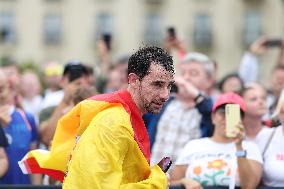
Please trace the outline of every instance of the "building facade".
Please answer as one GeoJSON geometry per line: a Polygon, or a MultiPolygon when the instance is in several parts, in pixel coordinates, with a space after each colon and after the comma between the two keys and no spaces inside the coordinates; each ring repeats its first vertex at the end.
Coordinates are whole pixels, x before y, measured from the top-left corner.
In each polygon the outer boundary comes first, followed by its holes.
{"type": "MultiPolygon", "coordinates": [[[[273,37],[284,37],[284,0],[137,0],[32,0],[0,0],[0,57],[8,56],[20,62],[29,60],[39,64],[52,60],[57,60],[63,63],[71,59],[78,59],[93,65],[97,63],[96,42],[100,33],[110,33],[113,38],[113,50],[112,54],[114,58],[125,53],[130,53],[144,44],[153,44],[162,45],[167,26],[175,26],[178,36],[184,40],[189,51],[201,51],[213,58],[219,65],[219,77],[236,69],[242,56],[249,44],[261,35],[265,35],[273,37]]],[[[268,69],[274,65],[278,54],[278,49],[270,50],[261,58],[261,62],[265,62],[261,68],[261,77],[267,80],[269,74],[268,69]]]]}

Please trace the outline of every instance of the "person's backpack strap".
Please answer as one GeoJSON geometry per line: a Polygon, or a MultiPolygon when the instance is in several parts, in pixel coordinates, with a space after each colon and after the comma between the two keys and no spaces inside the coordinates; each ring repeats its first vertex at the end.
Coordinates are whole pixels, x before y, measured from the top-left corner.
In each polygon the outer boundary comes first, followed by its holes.
{"type": "Polygon", "coordinates": [[[263,158],[268,148],[275,133],[276,129],[277,128],[274,128],[266,144],[262,153],[262,156],[263,158]]]}
{"type": "Polygon", "coordinates": [[[28,120],[28,119],[24,111],[18,108],[17,110],[20,114],[27,126],[30,131],[32,130],[32,127],[29,121],[28,120]]]}

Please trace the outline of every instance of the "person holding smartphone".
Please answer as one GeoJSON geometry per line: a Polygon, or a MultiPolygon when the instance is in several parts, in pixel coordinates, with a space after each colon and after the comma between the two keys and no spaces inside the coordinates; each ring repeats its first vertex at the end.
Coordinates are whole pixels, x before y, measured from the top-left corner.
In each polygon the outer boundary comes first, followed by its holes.
{"type": "MultiPolygon", "coordinates": [[[[233,119],[226,119],[228,112],[227,105],[237,105],[239,108],[239,115],[230,115],[234,117],[239,117],[242,119],[246,111],[246,106],[244,100],[238,95],[232,92],[230,93],[221,94],[213,105],[211,117],[215,127],[214,132],[212,137],[193,140],[188,142],[179,156],[173,169],[171,176],[171,181],[172,185],[183,184],[186,189],[195,188],[201,188],[204,186],[230,186],[235,185],[245,189],[246,188],[256,188],[259,184],[262,172],[262,159],[258,147],[252,142],[245,141],[245,135],[243,126],[241,121],[235,125],[235,130],[232,136],[225,131],[228,130],[227,125],[231,125],[231,122],[225,122],[233,119]]],[[[234,113],[233,111],[229,113],[234,113]]]]}
{"type": "MultiPolygon", "coordinates": [[[[279,96],[281,91],[284,87],[284,63],[283,65],[284,57],[284,43],[282,38],[273,38],[265,36],[262,36],[255,41],[250,45],[249,49],[243,56],[240,63],[239,70],[239,75],[244,82],[245,85],[254,82],[260,82],[259,73],[261,63],[258,56],[264,55],[271,49],[279,50],[278,60],[274,62],[271,62],[272,64],[270,73],[269,84],[267,92],[268,92],[267,99],[269,109],[272,110],[275,108],[276,100],[279,96]]],[[[271,115],[273,111],[269,111],[264,119],[268,119],[271,115]]]]}

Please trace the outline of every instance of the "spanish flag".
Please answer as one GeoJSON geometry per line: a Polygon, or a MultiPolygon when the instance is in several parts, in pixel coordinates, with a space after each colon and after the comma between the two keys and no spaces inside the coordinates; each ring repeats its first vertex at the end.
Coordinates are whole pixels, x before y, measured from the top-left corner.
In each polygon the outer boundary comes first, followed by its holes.
{"type": "Polygon", "coordinates": [[[149,165],[150,159],[150,151],[148,135],[145,126],[138,108],[127,90],[122,90],[114,93],[98,95],[83,101],[77,105],[69,112],[60,119],[57,126],[50,151],[40,150],[32,150],[18,163],[24,174],[40,173],[48,175],[53,178],[62,182],[63,182],[65,173],[67,169],[67,165],[77,141],[87,128],[94,117],[101,112],[109,108],[116,106],[122,107],[129,116],[133,131],[134,131],[134,139],[149,165]]]}

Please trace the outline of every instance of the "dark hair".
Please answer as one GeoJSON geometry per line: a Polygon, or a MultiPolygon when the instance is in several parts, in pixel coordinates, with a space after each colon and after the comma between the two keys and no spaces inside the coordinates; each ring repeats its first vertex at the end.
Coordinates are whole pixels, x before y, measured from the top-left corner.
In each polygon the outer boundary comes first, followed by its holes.
{"type": "Polygon", "coordinates": [[[259,86],[261,88],[266,92],[266,90],[263,85],[257,82],[252,82],[244,86],[241,92],[240,93],[240,94],[243,98],[247,91],[248,91],[252,89],[254,89],[259,86]]]}
{"type": "Polygon", "coordinates": [[[87,75],[89,74],[88,70],[85,65],[84,65],[79,61],[71,61],[67,63],[64,67],[63,76],[68,76],[70,82],[81,77],[85,75],[87,75]]]}
{"type": "Polygon", "coordinates": [[[231,73],[226,75],[219,81],[219,83],[217,85],[218,89],[223,92],[223,88],[226,81],[232,78],[236,78],[240,81],[241,87],[239,91],[233,91],[239,94],[243,91],[244,86],[244,82],[243,81],[237,73],[231,73]]]}
{"type": "Polygon", "coordinates": [[[135,73],[139,78],[141,80],[147,75],[150,67],[151,63],[157,64],[162,66],[165,70],[174,74],[174,68],[172,56],[169,55],[166,51],[159,47],[151,46],[147,46],[149,47],[145,47],[141,48],[130,57],[128,63],[128,74],[133,73],[135,73]]]}
{"type": "Polygon", "coordinates": [[[273,72],[277,70],[284,70],[284,65],[278,65],[274,66],[273,71],[272,69],[273,72]]]}

